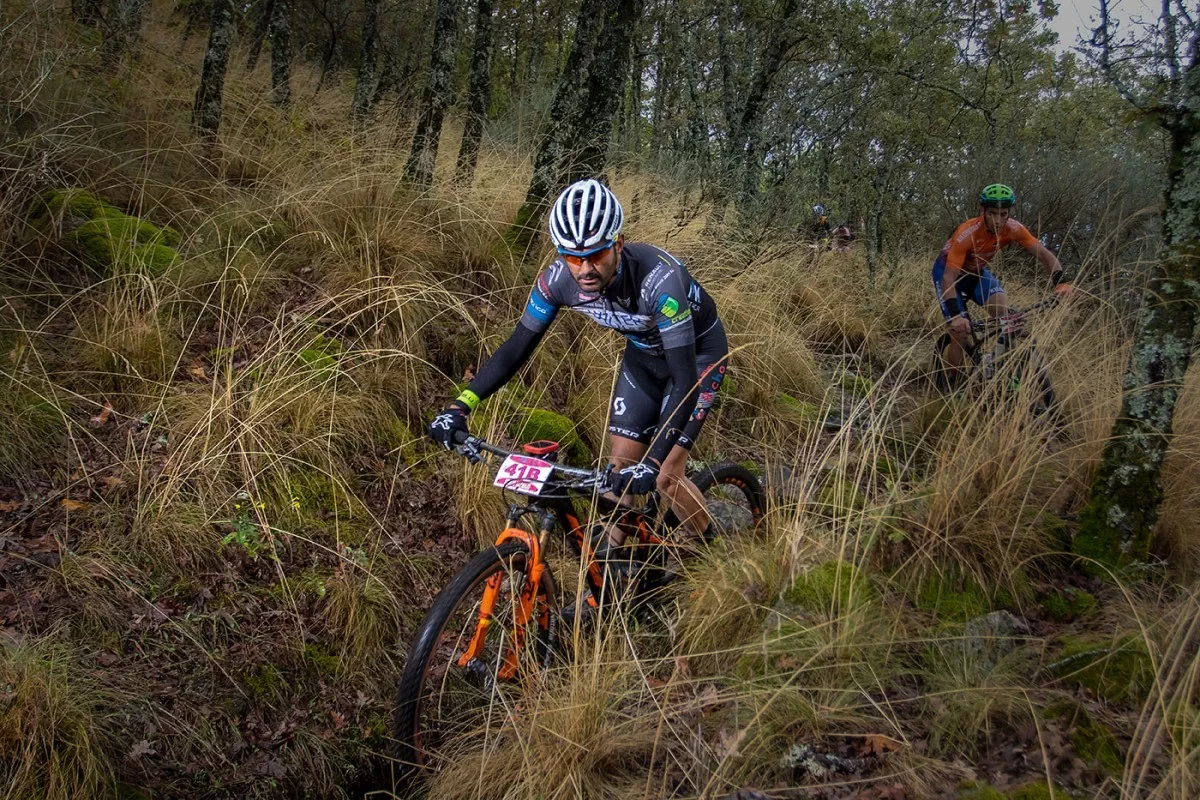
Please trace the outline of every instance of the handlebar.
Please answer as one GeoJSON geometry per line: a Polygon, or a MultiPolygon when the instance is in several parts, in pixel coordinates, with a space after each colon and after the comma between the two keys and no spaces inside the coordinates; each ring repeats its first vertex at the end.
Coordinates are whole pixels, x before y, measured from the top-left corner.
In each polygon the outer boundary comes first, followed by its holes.
{"type": "Polygon", "coordinates": [[[1022,326],[1025,318],[1028,314],[1054,306],[1058,303],[1058,296],[1051,296],[1023,309],[1012,309],[1009,313],[997,318],[992,318],[982,321],[972,321],[972,329],[977,332],[1008,332],[1012,330],[1019,330],[1022,326]]]}
{"type": "MultiPolygon", "coordinates": [[[[456,451],[475,464],[483,460],[482,454],[486,453],[503,458],[513,455],[526,455],[519,452],[496,446],[476,436],[458,431],[454,437],[456,451]]],[[[594,470],[560,465],[552,462],[552,474],[577,479],[563,484],[565,488],[588,489],[599,488],[601,492],[608,489],[608,470],[594,470]]]]}

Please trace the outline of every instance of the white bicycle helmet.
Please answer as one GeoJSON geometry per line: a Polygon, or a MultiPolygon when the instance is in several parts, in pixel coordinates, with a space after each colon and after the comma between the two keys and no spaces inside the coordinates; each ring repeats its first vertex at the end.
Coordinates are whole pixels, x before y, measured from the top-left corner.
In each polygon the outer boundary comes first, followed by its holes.
{"type": "Polygon", "coordinates": [[[825,213],[824,205],[818,204],[813,206],[813,214],[819,216],[825,213]]]}
{"type": "Polygon", "coordinates": [[[552,241],[560,253],[579,256],[586,256],[604,249],[612,243],[620,232],[623,225],[623,208],[612,191],[595,179],[585,179],[572,184],[561,193],[553,205],[549,217],[549,230],[552,241]]]}

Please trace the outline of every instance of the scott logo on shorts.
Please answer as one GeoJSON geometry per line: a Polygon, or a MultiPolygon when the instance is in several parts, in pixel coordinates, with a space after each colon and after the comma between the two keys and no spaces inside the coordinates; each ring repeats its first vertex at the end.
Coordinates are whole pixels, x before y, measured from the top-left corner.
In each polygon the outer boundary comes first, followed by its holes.
{"type": "Polygon", "coordinates": [[[614,398],[613,405],[614,411],[618,416],[626,414],[626,403],[623,397],[618,396],[614,398]]]}

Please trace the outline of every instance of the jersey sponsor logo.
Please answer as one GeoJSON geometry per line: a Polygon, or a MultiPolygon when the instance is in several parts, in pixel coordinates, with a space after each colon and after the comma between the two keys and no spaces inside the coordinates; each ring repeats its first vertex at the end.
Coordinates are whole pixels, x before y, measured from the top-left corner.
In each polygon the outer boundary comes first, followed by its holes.
{"type": "Polygon", "coordinates": [[[541,288],[535,286],[534,290],[531,292],[526,309],[530,316],[542,323],[546,323],[553,319],[556,308],[548,300],[539,289],[541,288]]]}
{"type": "Polygon", "coordinates": [[[665,330],[687,322],[691,319],[691,311],[689,307],[672,318],[659,322],[657,326],[659,330],[665,330]]]}
{"type": "Polygon", "coordinates": [[[701,289],[699,284],[693,280],[690,285],[688,291],[688,298],[691,304],[693,304],[698,307],[702,300],[701,295],[701,289]]]}
{"type": "Polygon", "coordinates": [[[679,302],[666,293],[659,295],[657,305],[659,312],[669,319],[674,318],[681,308],[679,302]]]}

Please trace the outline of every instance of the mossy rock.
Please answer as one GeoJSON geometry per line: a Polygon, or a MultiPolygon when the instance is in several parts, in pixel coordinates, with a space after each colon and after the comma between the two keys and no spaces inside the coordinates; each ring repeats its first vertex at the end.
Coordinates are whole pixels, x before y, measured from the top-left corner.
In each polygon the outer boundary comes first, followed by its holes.
{"type": "Polygon", "coordinates": [[[1098,697],[1108,702],[1121,705],[1137,704],[1144,700],[1155,680],[1155,671],[1144,641],[1134,634],[1114,641],[1082,637],[1063,637],[1063,653],[1044,670],[1047,674],[1089,689],[1098,697]]]}
{"type": "MultiPolygon", "coordinates": [[[[995,610],[1012,610],[1018,605],[1011,590],[1005,586],[989,591],[970,576],[962,576],[955,570],[944,573],[932,573],[925,576],[917,587],[916,604],[919,609],[936,615],[944,621],[965,622],[995,610]]],[[[1032,596],[1027,579],[1021,571],[1012,574],[1013,587],[1023,598],[1032,596]]]]}
{"type": "Polygon", "coordinates": [[[30,209],[29,219],[32,224],[48,233],[45,226],[56,218],[71,218],[91,220],[112,212],[120,213],[118,209],[106,203],[87,191],[76,189],[62,189],[48,191],[35,200],[30,209]]]}
{"type": "Polygon", "coordinates": [[[1003,795],[1007,800],[1057,800],[1071,796],[1064,789],[1044,780],[1027,783],[1010,790],[1003,795]]]}
{"type": "Polygon", "coordinates": [[[340,661],[338,657],[318,645],[309,643],[304,646],[303,659],[306,666],[319,677],[330,677],[338,674],[340,670],[340,661]]]}
{"type": "Polygon", "coordinates": [[[112,210],[86,222],[64,235],[63,242],[87,264],[98,271],[106,274],[131,269],[142,271],[153,276],[161,275],[177,261],[178,253],[167,243],[180,240],[178,234],[173,231],[167,232],[146,221],[112,210]]]}
{"type": "Polygon", "coordinates": [[[801,400],[785,392],[778,392],[776,396],[776,410],[785,420],[807,425],[817,426],[823,423],[825,415],[821,407],[813,403],[801,400]]]}
{"type": "Polygon", "coordinates": [[[1050,618],[1058,622],[1067,623],[1083,618],[1094,611],[1098,605],[1094,595],[1070,586],[1063,590],[1053,590],[1042,595],[1038,600],[1039,604],[1050,618]]]}
{"type": "Polygon", "coordinates": [[[540,440],[554,441],[561,443],[566,463],[583,464],[592,461],[592,455],[578,434],[576,423],[567,417],[552,411],[526,407],[520,409],[517,417],[509,424],[509,434],[522,443],[540,440]]]}
{"type": "Polygon", "coordinates": [[[866,377],[851,373],[844,373],[841,377],[839,382],[844,391],[856,397],[865,397],[870,393],[873,387],[873,381],[866,377]]]}
{"type": "Polygon", "coordinates": [[[825,613],[832,612],[835,616],[841,612],[877,600],[877,593],[863,569],[841,560],[827,562],[815,568],[800,574],[782,596],[785,601],[809,610],[825,613]]]}
{"type": "Polygon", "coordinates": [[[961,590],[957,588],[955,579],[934,573],[926,577],[919,586],[916,601],[917,607],[923,611],[932,613],[945,620],[963,622],[986,614],[991,610],[988,596],[974,581],[967,579],[963,582],[961,590]]]}

